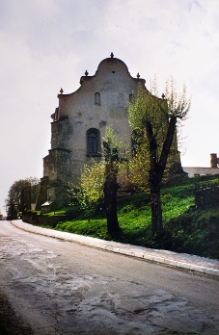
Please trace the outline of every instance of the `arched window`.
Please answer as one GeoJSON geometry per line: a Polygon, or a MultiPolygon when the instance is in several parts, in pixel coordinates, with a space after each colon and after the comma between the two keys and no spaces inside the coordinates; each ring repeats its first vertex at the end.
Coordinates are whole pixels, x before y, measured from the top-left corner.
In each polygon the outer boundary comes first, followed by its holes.
{"type": "Polygon", "coordinates": [[[94,103],[97,105],[101,105],[100,94],[101,93],[97,92],[94,94],[94,103]]]}
{"type": "Polygon", "coordinates": [[[92,156],[100,156],[100,133],[98,129],[94,128],[89,128],[87,132],[87,155],[92,156]]]}

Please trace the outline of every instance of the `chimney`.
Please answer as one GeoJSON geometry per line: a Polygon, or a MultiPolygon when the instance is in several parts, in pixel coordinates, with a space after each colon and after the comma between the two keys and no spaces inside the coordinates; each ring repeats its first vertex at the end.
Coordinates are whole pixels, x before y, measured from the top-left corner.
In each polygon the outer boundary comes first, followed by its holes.
{"type": "Polygon", "coordinates": [[[216,153],[212,153],[211,155],[210,153],[210,167],[213,168],[217,168],[218,161],[217,156],[217,154],[216,153]]]}

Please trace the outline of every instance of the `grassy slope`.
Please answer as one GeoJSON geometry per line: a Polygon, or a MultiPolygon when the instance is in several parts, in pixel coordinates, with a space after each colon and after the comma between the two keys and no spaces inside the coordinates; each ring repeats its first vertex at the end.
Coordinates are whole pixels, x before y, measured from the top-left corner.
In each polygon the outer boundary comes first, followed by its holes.
{"type": "MultiPolygon", "coordinates": [[[[212,208],[200,210],[194,209],[194,194],[193,192],[195,179],[186,179],[179,184],[162,189],[162,202],[163,210],[164,230],[165,230],[162,243],[163,248],[180,252],[184,252],[219,259],[219,209],[212,208]]],[[[118,215],[121,232],[114,240],[132,244],[150,247],[159,247],[156,238],[153,238],[151,232],[151,217],[149,195],[145,194],[136,194],[131,196],[118,199],[118,215]]],[[[76,211],[75,220],[59,223],[56,227],[57,230],[80,234],[106,239],[111,239],[106,233],[106,221],[104,212],[99,210],[92,215],[89,220],[83,216],[85,214],[78,211],[78,207],[72,207],[67,209],[63,209],[60,213],[67,211],[76,211]]],[[[206,178],[201,178],[199,182],[215,182],[211,176],[206,178]]]]}

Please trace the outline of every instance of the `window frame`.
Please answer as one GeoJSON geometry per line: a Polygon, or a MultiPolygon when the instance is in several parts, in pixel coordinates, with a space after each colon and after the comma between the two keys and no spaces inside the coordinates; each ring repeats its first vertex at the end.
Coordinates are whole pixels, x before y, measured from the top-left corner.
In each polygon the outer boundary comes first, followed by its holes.
{"type": "Polygon", "coordinates": [[[101,157],[100,148],[100,131],[96,128],[89,128],[86,133],[86,143],[87,157],[101,157]],[[93,138],[93,143],[90,143],[90,139],[93,138]],[[92,138],[91,135],[94,135],[92,138]]]}
{"type": "Polygon", "coordinates": [[[99,92],[95,92],[94,95],[94,104],[100,106],[101,106],[101,96],[99,92]]]}

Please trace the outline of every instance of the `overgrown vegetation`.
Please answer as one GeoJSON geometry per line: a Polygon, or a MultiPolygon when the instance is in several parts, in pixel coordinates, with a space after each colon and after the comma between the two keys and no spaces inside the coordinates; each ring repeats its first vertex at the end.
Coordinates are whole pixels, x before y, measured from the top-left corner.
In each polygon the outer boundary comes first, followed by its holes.
{"type": "Polygon", "coordinates": [[[20,215],[21,217],[23,212],[31,209],[31,203],[36,203],[39,193],[40,186],[39,179],[38,179],[34,177],[30,177],[28,178],[19,180],[14,182],[12,186],[10,187],[6,201],[6,205],[7,219],[17,219],[20,215]]]}
{"type": "Polygon", "coordinates": [[[123,170],[125,161],[124,154],[120,158],[123,147],[120,141],[119,141],[112,128],[106,126],[105,136],[103,139],[103,159],[97,162],[93,159],[92,164],[84,165],[79,181],[79,185],[74,185],[73,183],[69,183],[69,192],[72,204],[75,202],[79,204],[84,213],[87,217],[89,221],[98,206],[104,210],[106,215],[107,231],[111,237],[118,233],[120,230],[117,214],[117,193],[119,186],[117,180],[123,170]]]}
{"type": "Polygon", "coordinates": [[[163,231],[162,202],[161,197],[161,189],[165,171],[168,167],[168,163],[172,162],[170,168],[173,173],[183,173],[179,163],[179,159],[177,147],[177,138],[176,129],[179,122],[185,119],[190,109],[190,100],[186,96],[186,87],[184,86],[181,93],[177,93],[173,78],[166,82],[165,94],[162,94],[162,99],[158,98],[155,78],[150,93],[139,86],[137,98],[132,101],[128,110],[129,122],[133,133],[136,146],[136,152],[130,165],[131,175],[134,182],[141,186],[149,187],[151,203],[152,229],[154,235],[159,235],[162,239],[163,231]]]}
{"type": "MultiPolygon", "coordinates": [[[[196,209],[194,201],[194,186],[196,182],[202,183],[217,182],[217,177],[207,177],[190,179],[186,177],[173,186],[167,186],[162,188],[161,193],[161,198],[163,210],[163,219],[164,229],[161,241],[152,232],[151,220],[150,197],[150,193],[141,193],[117,199],[117,204],[118,218],[121,231],[114,238],[115,241],[148,247],[157,248],[162,248],[178,252],[184,252],[212,258],[219,259],[219,208],[212,207],[210,208],[196,209]]],[[[66,209],[76,216],[73,220],[59,223],[55,228],[59,230],[79,234],[110,240],[113,239],[107,234],[105,213],[99,208],[91,215],[89,223],[84,212],[79,210],[78,206],[72,206],[66,209]]]]}
{"type": "Polygon", "coordinates": [[[121,165],[125,162],[129,161],[127,173],[124,176],[127,182],[131,183],[132,187],[143,190],[150,189],[150,195],[151,217],[152,232],[153,236],[162,243],[163,232],[163,220],[161,194],[161,188],[165,178],[165,171],[168,172],[168,165],[170,165],[170,174],[175,174],[183,173],[179,159],[179,154],[177,148],[177,139],[176,128],[179,120],[184,120],[190,108],[190,99],[186,99],[186,90],[184,86],[180,94],[177,93],[173,79],[166,83],[165,94],[162,94],[162,99],[157,96],[155,79],[150,93],[145,87],[139,86],[137,94],[133,99],[128,108],[128,120],[130,124],[132,132],[134,144],[132,154],[129,152],[128,160],[121,156],[122,142],[118,140],[116,133],[110,127],[106,127],[105,136],[103,139],[103,148],[102,152],[103,158],[89,166],[85,165],[80,177],[77,185],[70,185],[70,192],[75,198],[90,218],[93,210],[102,199],[102,206],[106,214],[107,232],[112,238],[120,233],[120,224],[118,220],[117,205],[117,192],[119,187],[118,178],[121,165]]]}

